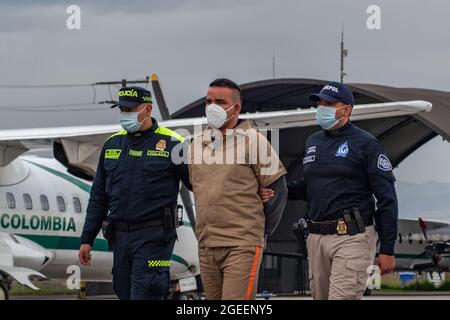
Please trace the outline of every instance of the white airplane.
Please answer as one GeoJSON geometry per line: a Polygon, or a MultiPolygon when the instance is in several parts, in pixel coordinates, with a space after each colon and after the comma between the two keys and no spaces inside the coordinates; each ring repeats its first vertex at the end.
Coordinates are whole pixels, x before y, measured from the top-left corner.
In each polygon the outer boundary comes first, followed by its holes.
{"type": "MultiPolygon", "coordinates": [[[[111,282],[112,253],[107,249],[107,243],[100,233],[95,242],[93,249],[93,264],[89,267],[81,266],[78,260],[78,251],[91,185],[88,176],[94,176],[100,152],[104,141],[112,134],[122,129],[117,125],[88,126],[7,130],[0,130],[0,299],[8,297],[8,286],[12,278],[33,289],[38,289],[29,279],[34,276],[55,279],[68,279],[67,267],[73,265],[81,267],[81,281],[111,282]],[[54,159],[23,155],[26,151],[53,146],[54,159]]],[[[182,198],[188,216],[184,218],[185,224],[177,230],[179,239],[175,245],[170,273],[174,284],[179,284],[183,291],[196,290],[195,279],[199,274],[199,265],[197,253],[197,242],[191,225],[194,221],[192,199],[182,198]]],[[[251,113],[243,114],[239,118],[251,120],[258,129],[277,129],[293,127],[303,127],[316,125],[314,108],[283,111],[251,113]]],[[[431,110],[431,103],[424,101],[406,101],[402,102],[355,105],[352,115],[353,121],[427,112],[431,110]]],[[[206,126],[206,118],[190,118],[161,121],[159,125],[173,129],[186,129],[192,132],[195,125],[206,126]]],[[[155,91],[156,96],[161,95],[161,91],[155,91]]]]}
{"type": "Polygon", "coordinates": [[[410,219],[399,219],[398,235],[396,245],[396,252],[397,270],[405,270],[431,272],[450,272],[450,222],[428,220],[426,222],[419,218],[418,220],[410,219]]]}

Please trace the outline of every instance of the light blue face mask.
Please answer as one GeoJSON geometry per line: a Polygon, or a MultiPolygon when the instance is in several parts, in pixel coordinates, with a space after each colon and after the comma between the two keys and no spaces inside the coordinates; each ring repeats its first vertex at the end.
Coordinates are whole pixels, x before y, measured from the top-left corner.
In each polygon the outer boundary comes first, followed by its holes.
{"type": "Polygon", "coordinates": [[[138,115],[142,112],[146,110],[145,108],[139,112],[120,112],[120,123],[123,129],[131,133],[137,132],[141,127],[145,119],[141,122],[138,121],[138,115]]]}
{"type": "Polygon", "coordinates": [[[332,107],[330,107],[319,105],[316,112],[316,119],[319,124],[324,130],[328,130],[335,126],[342,118],[338,119],[336,119],[336,111],[342,108],[344,108],[343,107],[336,109],[332,107]]]}

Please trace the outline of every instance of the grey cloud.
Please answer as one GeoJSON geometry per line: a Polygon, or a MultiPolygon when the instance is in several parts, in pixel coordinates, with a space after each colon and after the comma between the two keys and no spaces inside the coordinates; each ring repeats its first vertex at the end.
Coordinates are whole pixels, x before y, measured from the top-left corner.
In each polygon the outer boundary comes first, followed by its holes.
{"type": "MultiPolygon", "coordinates": [[[[370,82],[402,86],[416,86],[448,90],[448,80],[450,43],[441,40],[449,25],[445,16],[450,3],[436,0],[423,4],[419,1],[377,1],[382,10],[382,30],[370,31],[366,28],[366,9],[373,1],[360,0],[326,1],[309,1],[285,0],[281,1],[72,1],[26,1],[3,1],[0,16],[0,42],[5,45],[0,48],[0,83],[72,83],[141,78],[157,71],[162,81],[170,109],[174,111],[204,94],[208,82],[218,76],[228,76],[241,83],[269,78],[272,74],[272,53],[275,48],[277,60],[277,77],[298,77],[328,79],[337,79],[339,67],[339,43],[341,22],[345,23],[346,46],[351,52],[346,60],[347,82],[370,82]],[[65,27],[65,5],[78,3],[82,9],[82,31],[68,31],[65,27]]],[[[90,99],[90,89],[86,88],[81,95],[77,90],[68,90],[61,94],[53,94],[46,90],[38,92],[22,91],[20,104],[5,90],[0,90],[1,105],[44,104],[56,104],[69,101],[77,104],[90,99]]],[[[106,88],[99,88],[99,97],[109,97],[106,88]]],[[[82,116],[74,116],[62,121],[84,121],[82,116]]]]}
{"type": "MultiPolygon", "coordinates": [[[[216,77],[227,76],[241,83],[272,78],[272,53],[276,52],[277,77],[292,77],[330,79],[338,79],[340,28],[345,23],[345,43],[350,52],[346,62],[347,82],[365,82],[401,86],[449,90],[450,46],[448,40],[450,2],[443,0],[417,1],[403,0],[378,0],[374,3],[381,7],[382,30],[369,31],[366,27],[366,8],[375,2],[371,0],[280,0],[233,0],[229,1],[207,0],[177,1],[173,0],[131,1],[44,0],[40,1],[3,0],[0,5],[0,84],[92,83],[90,82],[142,78],[154,71],[159,74],[169,108],[174,111],[204,95],[208,83],[216,77]],[[64,11],[69,4],[78,4],[82,11],[82,31],[68,31],[65,26],[67,15],[64,11]]],[[[26,90],[0,89],[0,129],[27,127],[117,123],[117,111],[102,105],[72,106],[70,110],[78,108],[84,111],[63,111],[51,112],[20,110],[14,108],[29,106],[88,103],[92,101],[92,88],[83,88],[26,90]]],[[[435,140],[404,162],[396,172],[399,180],[424,181],[427,177],[450,182],[450,173],[446,165],[450,152],[449,144],[435,140]],[[428,163],[432,164],[421,170],[415,169],[428,163]]],[[[98,87],[97,101],[110,99],[107,87],[98,87]]],[[[118,88],[111,87],[112,95],[118,88]]]]}

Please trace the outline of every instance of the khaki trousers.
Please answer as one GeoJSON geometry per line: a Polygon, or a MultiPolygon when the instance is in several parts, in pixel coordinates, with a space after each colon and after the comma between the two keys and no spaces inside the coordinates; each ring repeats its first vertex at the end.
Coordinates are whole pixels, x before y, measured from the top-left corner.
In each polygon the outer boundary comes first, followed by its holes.
{"type": "Polygon", "coordinates": [[[369,274],[366,269],[374,263],[376,249],[377,235],[374,226],[368,226],[364,233],[357,234],[353,236],[343,235],[330,235],[310,234],[307,239],[307,246],[309,258],[309,276],[311,293],[314,299],[361,299],[367,286],[367,281],[369,274]]]}
{"type": "Polygon", "coordinates": [[[202,283],[208,300],[255,300],[257,288],[259,268],[260,266],[263,248],[259,247],[239,246],[237,247],[225,247],[199,248],[199,258],[202,283]]]}

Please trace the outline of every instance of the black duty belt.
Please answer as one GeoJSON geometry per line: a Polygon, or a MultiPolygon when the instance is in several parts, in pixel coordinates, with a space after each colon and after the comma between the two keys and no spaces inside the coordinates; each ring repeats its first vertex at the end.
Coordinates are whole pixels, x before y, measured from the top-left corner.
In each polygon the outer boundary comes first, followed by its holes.
{"type": "Polygon", "coordinates": [[[164,220],[162,216],[158,218],[142,222],[134,222],[136,223],[128,222],[114,222],[113,224],[116,231],[128,232],[137,230],[149,227],[163,227],[164,225],[164,220]]]}
{"type": "MultiPolygon", "coordinates": [[[[309,233],[327,235],[335,234],[340,235],[345,235],[350,234],[350,228],[347,224],[343,218],[337,220],[317,221],[313,221],[309,220],[307,221],[309,233]]],[[[365,228],[374,224],[372,216],[362,216],[362,218],[365,228]]],[[[356,231],[356,233],[360,233],[364,231],[356,231]]]]}

